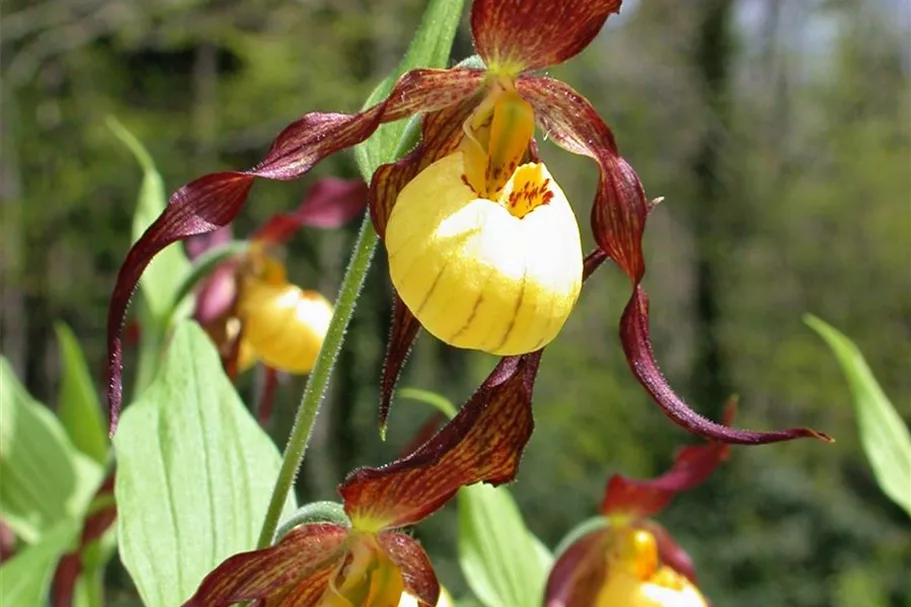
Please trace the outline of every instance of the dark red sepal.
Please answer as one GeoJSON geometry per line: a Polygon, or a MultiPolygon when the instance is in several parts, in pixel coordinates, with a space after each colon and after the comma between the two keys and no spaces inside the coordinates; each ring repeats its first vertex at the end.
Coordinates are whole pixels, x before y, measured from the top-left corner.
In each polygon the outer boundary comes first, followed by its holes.
{"type": "Polygon", "coordinates": [[[596,244],[628,275],[634,291],[621,319],[620,335],[628,362],[634,374],[659,405],[667,416],[689,431],[712,440],[740,444],[760,444],[809,437],[831,440],[825,435],[802,427],[776,432],[751,432],[725,427],[698,414],[674,393],[661,373],[652,352],[648,328],[647,298],[640,284],[645,271],[642,241],[646,221],[653,204],[647,200],[643,186],[632,167],[620,156],[612,133],[588,101],[565,83],[548,78],[522,77],[516,83],[517,91],[534,106],[538,121],[554,142],[568,151],[591,158],[599,165],[600,179],[591,213],[591,222],[596,244]]]}
{"type": "Polygon", "coordinates": [[[477,91],[484,74],[474,70],[458,69],[440,70],[418,69],[400,76],[388,99],[359,114],[309,113],[284,129],[274,141],[265,159],[252,170],[241,172],[226,172],[207,175],[183,187],[174,194],[165,210],[131,248],[120,270],[110,303],[107,325],[108,338],[108,397],[110,412],[110,433],[115,432],[122,403],[122,327],[128,302],[143,271],[158,252],[173,242],[213,231],[230,223],[240,213],[255,177],[284,181],[299,178],[323,158],[367,139],[382,123],[398,120],[423,111],[432,112],[459,102],[477,91]]]}
{"type": "Polygon", "coordinates": [[[518,71],[535,70],[562,62],[574,56],[586,47],[599,32],[609,16],[619,11],[622,0],[475,0],[472,5],[471,26],[475,48],[487,65],[495,69],[499,66],[514,68],[518,71]]]}
{"type": "Polygon", "coordinates": [[[352,472],[339,488],[347,512],[355,527],[361,519],[376,527],[396,527],[416,523],[443,506],[461,487],[482,481],[497,485],[511,481],[515,476],[523,450],[533,430],[532,391],[541,353],[537,351],[526,355],[503,358],[458,414],[431,439],[409,455],[379,468],[362,468],[352,472]]]}
{"type": "Polygon", "coordinates": [[[380,403],[378,419],[381,433],[385,433],[393,393],[408,354],[421,329],[420,323],[407,307],[398,295],[394,292],[393,299],[393,315],[389,338],[388,337],[380,389],[380,403]]]}
{"type": "Polygon", "coordinates": [[[268,605],[313,605],[323,593],[330,575],[345,552],[345,543],[350,531],[347,527],[330,523],[310,523],[294,528],[285,535],[278,544],[264,549],[236,554],[227,559],[205,577],[194,595],[184,603],[184,607],[227,607],[239,602],[266,599],[268,605]]]}
{"type": "MultiPolygon", "coordinates": [[[[608,481],[600,511],[607,516],[619,514],[635,518],[645,518],[660,512],[677,494],[691,489],[704,482],[727,456],[729,452],[729,444],[714,442],[709,444],[686,446],[678,452],[670,469],[659,477],[648,479],[632,479],[619,474],[613,475],[608,481]]],[[[732,404],[726,411],[726,423],[730,422],[733,415],[732,404]]]]}
{"type": "Polygon", "coordinates": [[[380,545],[392,561],[401,571],[405,585],[405,590],[429,607],[435,607],[439,600],[440,586],[436,576],[430,559],[420,544],[410,536],[396,531],[384,531],[377,536],[380,545]]]}
{"type": "Polygon", "coordinates": [[[608,574],[608,546],[611,536],[611,527],[603,527],[584,536],[568,547],[556,560],[549,574],[545,590],[544,607],[590,607],[596,604],[596,598],[608,574]]]}
{"type": "Polygon", "coordinates": [[[368,188],[365,182],[359,179],[350,180],[328,177],[316,181],[308,190],[303,200],[297,209],[289,213],[279,213],[272,216],[253,235],[251,239],[271,244],[284,244],[293,237],[301,227],[315,227],[327,229],[338,228],[361,214],[366,207],[368,188]]]}

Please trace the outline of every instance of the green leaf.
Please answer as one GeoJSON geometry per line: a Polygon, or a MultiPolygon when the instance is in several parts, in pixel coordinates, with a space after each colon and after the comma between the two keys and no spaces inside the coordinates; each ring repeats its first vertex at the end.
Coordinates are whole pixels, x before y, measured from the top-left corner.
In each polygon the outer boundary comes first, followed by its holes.
{"type": "Polygon", "coordinates": [[[398,397],[419,401],[430,405],[446,416],[449,420],[456,416],[457,411],[455,405],[447,398],[432,391],[414,388],[403,388],[398,391],[398,397]]]}
{"type": "Polygon", "coordinates": [[[102,478],[103,471],[100,465],[77,450],[70,441],[59,421],[49,410],[31,397],[17,379],[5,358],[0,357],[0,479],[0,516],[25,543],[35,543],[52,527],[62,521],[80,521],[102,478]]]}
{"type": "MultiPolygon", "coordinates": [[[[464,0],[432,0],[423,15],[422,21],[403,59],[393,74],[382,81],[369,96],[364,106],[366,108],[380,102],[390,93],[397,78],[405,72],[419,67],[442,68],[447,67],[452,45],[463,11],[464,0]]],[[[405,131],[406,121],[402,120],[395,122],[381,125],[369,139],[355,147],[355,157],[362,175],[368,183],[377,167],[394,159],[394,154],[405,131]]]]}
{"type": "Polygon", "coordinates": [[[55,326],[62,365],[62,375],[58,401],[57,415],[74,445],[82,452],[101,464],[105,463],[107,458],[108,442],[99,398],[93,384],[82,350],[71,329],[65,323],[57,322],[55,326]]]}
{"type": "MultiPolygon", "coordinates": [[[[186,321],[178,324],[159,373],[140,400],[125,409],[114,444],[118,465],[115,492],[118,507],[120,556],[147,605],[179,605],[195,591],[204,576],[228,556],[254,547],[281,460],[274,444],[247,411],[225,374],[211,341],[196,324],[186,321]]],[[[293,502],[285,505],[286,516],[294,510],[293,502]]]]}
{"type": "Polygon", "coordinates": [[[77,521],[64,519],[46,533],[40,542],[24,549],[0,567],[0,605],[14,607],[38,607],[47,604],[47,598],[53,575],[60,557],[73,546],[81,527],[77,521]]]}
{"type": "Polygon", "coordinates": [[[911,436],[906,426],[880,387],[856,345],[843,334],[817,317],[807,314],[803,320],[826,341],[838,360],[847,379],[852,393],[861,441],[880,487],[885,494],[911,515],[911,436]]]}
{"type": "MultiPolygon", "coordinates": [[[[114,118],[109,117],[107,122],[110,129],[130,150],[143,170],[144,176],[133,220],[133,241],[135,242],[163,211],[167,203],[167,199],[163,182],[148,152],[135,136],[114,118]]],[[[177,287],[191,267],[188,259],[179,245],[174,244],[161,251],[152,261],[144,272],[140,280],[140,288],[154,318],[162,319],[169,313],[177,287]]]]}
{"type": "Polygon", "coordinates": [[[477,599],[487,607],[500,607],[507,605],[517,607],[538,607],[542,602],[543,588],[553,560],[551,553],[526,527],[516,503],[505,487],[496,488],[485,484],[478,484],[459,490],[459,561],[464,576],[477,599]]]}

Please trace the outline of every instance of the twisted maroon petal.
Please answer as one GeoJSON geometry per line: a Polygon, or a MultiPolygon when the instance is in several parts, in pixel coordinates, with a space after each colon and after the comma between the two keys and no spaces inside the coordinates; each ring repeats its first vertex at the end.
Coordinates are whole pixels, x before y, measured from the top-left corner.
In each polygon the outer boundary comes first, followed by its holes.
{"type": "Polygon", "coordinates": [[[675,394],[661,373],[653,354],[649,335],[647,298],[640,284],[645,271],[642,241],[647,216],[653,206],[646,198],[643,186],[632,167],[620,156],[612,133],[588,101],[566,84],[549,78],[522,77],[517,82],[517,91],[534,106],[538,120],[553,141],[568,151],[591,158],[599,165],[600,178],[591,213],[591,223],[597,246],[623,270],[632,283],[633,293],[621,319],[620,335],[628,362],[635,376],[672,420],[692,433],[725,443],[760,444],[809,437],[830,440],[826,435],[804,428],[795,428],[777,432],[756,432],[733,429],[711,421],[693,411],[688,404],[675,394]]]}
{"type": "Polygon", "coordinates": [[[562,62],[576,55],[588,45],[601,29],[609,15],[619,12],[621,0],[475,0],[472,5],[471,26],[475,47],[488,66],[500,66],[516,68],[525,71],[538,69],[562,62]]]}
{"type": "Polygon", "coordinates": [[[607,576],[608,562],[608,545],[611,535],[611,527],[605,527],[585,535],[570,546],[558,557],[550,572],[545,589],[544,607],[590,607],[596,604],[596,598],[607,576]]]}
{"type": "Polygon", "coordinates": [[[765,432],[734,429],[712,421],[697,413],[673,391],[660,371],[652,350],[648,328],[648,298],[641,286],[636,285],[633,295],[623,312],[620,329],[621,341],[631,368],[639,381],[659,404],[666,415],[686,430],[709,439],[726,443],[755,445],[785,441],[803,437],[809,437],[831,442],[831,438],[826,434],[807,428],[792,428],[780,431],[765,432]]]}
{"type": "Polygon", "coordinates": [[[308,114],[284,129],[274,141],[265,159],[251,171],[211,173],[177,190],[165,210],[132,247],[120,269],[110,303],[107,325],[108,341],[108,398],[110,410],[110,433],[115,431],[122,402],[122,328],[127,305],[140,276],[157,253],[173,242],[192,236],[211,232],[230,223],[242,209],[254,180],[258,177],[276,180],[290,180],[298,178],[326,156],[365,140],[383,123],[398,120],[422,111],[435,111],[458,102],[476,91],[484,76],[481,72],[463,69],[435,70],[420,69],[409,72],[401,76],[387,100],[359,114],[319,113],[308,114]]]}
{"type": "Polygon", "coordinates": [[[379,468],[362,468],[352,472],[339,488],[347,512],[356,528],[360,521],[373,527],[396,527],[416,523],[435,511],[453,497],[460,487],[483,481],[496,485],[511,481],[515,476],[523,450],[534,426],[531,405],[533,384],[540,360],[540,350],[526,355],[503,358],[485,381],[454,418],[431,439],[409,455],[379,468]]]}
{"type": "Polygon", "coordinates": [[[434,607],[439,600],[440,586],[436,576],[430,559],[420,544],[410,536],[396,531],[387,531],[378,535],[379,543],[394,564],[398,566],[402,574],[406,591],[430,607],[434,607]]]}
{"type": "Polygon", "coordinates": [[[296,527],[284,536],[278,544],[265,549],[236,554],[227,559],[205,577],[194,595],[185,603],[183,607],[227,607],[239,602],[266,599],[270,605],[294,605],[313,604],[326,588],[326,581],[344,552],[349,529],[332,523],[312,523],[296,527]],[[309,604],[301,601],[305,598],[313,599],[309,604]]]}

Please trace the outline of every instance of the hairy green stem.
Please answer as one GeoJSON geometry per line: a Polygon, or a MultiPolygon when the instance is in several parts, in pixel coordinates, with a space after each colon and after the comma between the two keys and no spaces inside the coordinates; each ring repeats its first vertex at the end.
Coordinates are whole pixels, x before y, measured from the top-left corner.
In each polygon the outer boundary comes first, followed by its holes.
{"type": "Polygon", "coordinates": [[[282,464],[256,548],[263,548],[271,544],[284,506],[309,442],[317,414],[342,344],[360,292],[369,269],[378,237],[367,213],[364,219],[335,304],[335,310],[320,352],[307,382],[284,453],[282,464]]]}
{"type": "MultiPolygon", "coordinates": [[[[378,237],[368,212],[365,216],[338,294],[334,313],[321,349],[307,382],[283,456],[283,460],[257,544],[257,548],[263,548],[271,544],[279,523],[281,513],[308,446],[317,414],[343,342],[361,290],[371,263],[378,237]]],[[[400,158],[416,144],[420,131],[420,121],[418,116],[414,116],[408,122],[392,155],[392,160],[400,158]]]]}

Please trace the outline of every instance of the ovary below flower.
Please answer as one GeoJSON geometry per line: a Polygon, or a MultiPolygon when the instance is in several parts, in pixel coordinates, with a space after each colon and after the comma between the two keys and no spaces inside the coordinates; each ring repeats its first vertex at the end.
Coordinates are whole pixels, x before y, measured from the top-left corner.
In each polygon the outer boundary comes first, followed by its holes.
{"type": "Polygon", "coordinates": [[[565,195],[542,163],[524,161],[534,119],[509,93],[501,93],[497,100],[483,106],[467,126],[462,148],[430,165],[403,188],[391,213],[385,235],[391,279],[402,300],[426,329],[449,345],[503,355],[523,354],[543,347],[556,337],[576,302],[581,287],[582,257],[578,224],[565,195]]]}
{"type": "Polygon", "coordinates": [[[238,304],[238,315],[243,325],[243,340],[250,345],[257,358],[274,368],[293,373],[305,373],[311,370],[324,340],[333,312],[332,304],[316,291],[305,291],[292,284],[269,282],[257,279],[249,279],[244,282],[238,304]]]}

